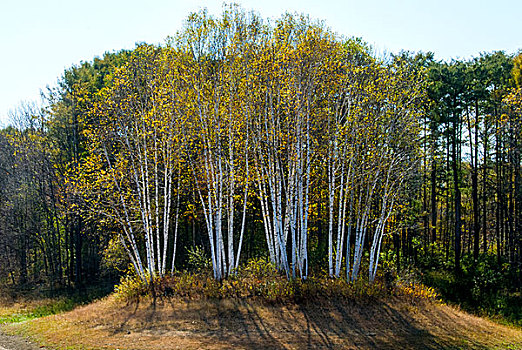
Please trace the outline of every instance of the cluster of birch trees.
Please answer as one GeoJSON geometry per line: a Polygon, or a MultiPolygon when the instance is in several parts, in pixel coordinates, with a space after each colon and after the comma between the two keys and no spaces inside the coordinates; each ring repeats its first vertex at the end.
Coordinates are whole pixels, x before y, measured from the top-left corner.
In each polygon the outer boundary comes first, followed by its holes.
{"type": "Polygon", "coordinates": [[[364,256],[368,256],[369,280],[375,279],[383,238],[392,228],[391,220],[405,184],[419,166],[419,139],[425,87],[424,71],[405,59],[376,60],[366,46],[357,40],[343,40],[308,18],[288,15],[272,23],[265,22],[255,14],[232,8],[216,19],[203,11],[190,15],[183,30],[170,40],[166,47],[142,45],[131,52],[125,64],[115,69],[105,86],[90,97],[91,102],[85,113],[86,125],[83,130],[87,154],[69,175],[92,215],[102,216],[115,231],[139,276],[144,280],[175,271],[180,219],[190,214],[204,223],[215,279],[222,279],[233,273],[240,263],[247,221],[256,213],[260,216],[266,240],[267,257],[288,277],[306,278],[310,270],[309,235],[316,221],[328,222],[328,273],[339,278],[343,265],[348,280],[358,279],[364,256]]]}
{"type": "Polygon", "coordinates": [[[285,15],[278,20],[266,21],[256,15],[231,6],[218,19],[203,11],[189,16],[183,29],[163,46],[139,45],[134,50],[112,53],[66,70],[56,86],[45,91],[46,108],[26,104],[13,114],[11,125],[0,130],[0,266],[0,284],[22,285],[75,286],[105,278],[118,278],[108,261],[116,259],[123,269],[128,261],[144,281],[187,267],[188,251],[200,245],[211,260],[215,279],[226,278],[251,257],[266,256],[288,278],[306,278],[312,270],[353,281],[365,270],[370,280],[375,279],[382,254],[399,269],[411,262],[423,268],[474,271],[482,261],[490,260],[514,287],[522,285],[522,262],[521,111],[521,55],[508,55],[502,52],[486,53],[467,61],[437,62],[431,54],[402,54],[378,60],[361,40],[341,38],[305,16],[285,15]]]}

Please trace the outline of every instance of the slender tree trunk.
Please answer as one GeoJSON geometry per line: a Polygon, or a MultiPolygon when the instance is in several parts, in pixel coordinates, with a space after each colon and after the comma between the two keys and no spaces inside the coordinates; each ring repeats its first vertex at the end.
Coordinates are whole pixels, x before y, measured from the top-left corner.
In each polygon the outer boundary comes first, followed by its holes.
{"type": "Polygon", "coordinates": [[[437,174],[436,161],[434,156],[432,160],[431,181],[431,238],[431,243],[435,243],[437,239],[437,174]]]}
{"type": "MultiPolygon", "coordinates": [[[[470,146],[473,145],[471,148],[471,165],[472,187],[473,221],[473,251],[474,259],[477,260],[479,255],[480,245],[480,224],[479,209],[478,186],[478,128],[479,120],[478,99],[475,102],[475,141],[474,146],[471,137],[471,125],[468,125],[470,132],[470,146]]],[[[468,124],[469,122],[469,116],[468,118],[468,124]]]]}
{"type": "Polygon", "coordinates": [[[461,239],[462,233],[461,206],[461,202],[460,179],[458,168],[457,141],[457,123],[458,122],[454,121],[453,129],[452,146],[452,164],[451,162],[453,177],[454,192],[455,230],[455,243],[454,247],[455,251],[455,271],[459,274],[461,270],[460,262],[461,254],[461,239]]]}

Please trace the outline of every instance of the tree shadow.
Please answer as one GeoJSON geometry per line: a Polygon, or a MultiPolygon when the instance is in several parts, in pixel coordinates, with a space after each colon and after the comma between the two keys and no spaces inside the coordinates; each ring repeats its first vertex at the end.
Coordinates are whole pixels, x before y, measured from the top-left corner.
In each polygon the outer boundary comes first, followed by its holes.
{"type": "MultiPolygon", "coordinates": [[[[412,316],[414,312],[404,312],[404,302],[396,305],[391,302],[384,302],[373,300],[367,303],[350,300],[333,300],[317,302],[310,302],[294,305],[266,305],[248,300],[219,300],[192,301],[166,300],[140,307],[136,305],[133,312],[129,312],[115,332],[124,332],[129,329],[139,332],[151,332],[156,335],[175,336],[180,332],[200,343],[202,348],[221,344],[225,347],[249,349],[286,349],[290,348],[305,349],[426,349],[430,350],[456,348],[464,343],[455,344],[455,335],[443,338],[437,337],[426,324],[421,323],[412,316]]],[[[448,315],[444,316],[444,312],[437,312],[441,323],[450,323],[455,321],[448,315]]],[[[481,348],[480,344],[470,339],[462,339],[473,348],[481,348]]],[[[455,333],[455,327],[447,325],[448,335],[455,333]]]]}

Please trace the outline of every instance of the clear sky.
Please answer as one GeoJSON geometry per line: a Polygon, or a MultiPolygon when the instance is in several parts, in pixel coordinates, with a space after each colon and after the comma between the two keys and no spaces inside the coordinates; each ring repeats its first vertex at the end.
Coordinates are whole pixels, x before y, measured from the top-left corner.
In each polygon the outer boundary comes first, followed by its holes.
{"type": "MultiPolygon", "coordinates": [[[[39,101],[40,90],[55,84],[65,69],[82,61],[89,61],[105,52],[132,48],[139,42],[161,44],[168,35],[172,35],[182,27],[185,17],[192,11],[205,7],[213,14],[221,13],[222,1],[184,0],[90,0],[86,1],[68,0],[0,0],[0,123],[6,124],[9,111],[15,109],[24,101],[39,101]]],[[[522,0],[516,0],[300,0],[236,0],[243,8],[257,11],[264,17],[277,17],[285,11],[305,13],[316,19],[324,20],[327,26],[338,33],[347,36],[359,36],[374,46],[378,52],[397,52],[401,50],[434,52],[437,59],[468,58],[500,49],[512,54],[522,47],[522,0]]]]}

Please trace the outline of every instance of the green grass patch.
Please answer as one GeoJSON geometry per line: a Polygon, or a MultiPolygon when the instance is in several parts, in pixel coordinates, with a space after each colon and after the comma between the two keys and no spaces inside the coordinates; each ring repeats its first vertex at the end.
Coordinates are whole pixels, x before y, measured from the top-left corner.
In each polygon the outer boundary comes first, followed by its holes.
{"type": "Polygon", "coordinates": [[[40,305],[33,308],[23,309],[19,311],[9,314],[0,317],[0,324],[13,323],[17,323],[33,319],[47,316],[69,311],[73,309],[78,304],[72,299],[59,299],[57,300],[52,300],[47,302],[43,305],[40,305]]]}
{"type": "Polygon", "coordinates": [[[93,287],[88,289],[72,293],[65,291],[54,297],[41,297],[40,293],[32,292],[15,295],[9,300],[3,300],[0,304],[0,324],[5,324],[18,323],[38,318],[70,311],[80,305],[84,305],[109,294],[107,288],[93,287]]]}

